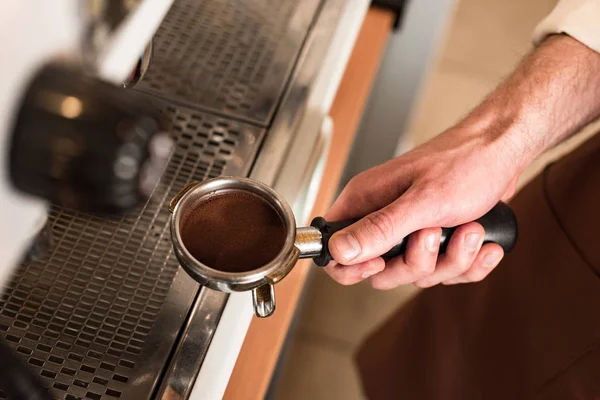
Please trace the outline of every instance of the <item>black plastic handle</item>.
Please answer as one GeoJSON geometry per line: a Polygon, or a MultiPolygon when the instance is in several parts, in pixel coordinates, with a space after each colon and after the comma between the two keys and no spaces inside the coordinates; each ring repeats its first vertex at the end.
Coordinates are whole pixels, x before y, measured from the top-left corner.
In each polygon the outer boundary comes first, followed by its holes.
{"type": "MultiPolygon", "coordinates": [[[[516,217],[512,209],[504,203],[499,202],[486,214],[475,221],[482,225],[485,231],[484,243],[497,243],[502,247],[505,253],[509,253],[515,246],[518,234],[518,226],[516,217]]],[[[311,222],[311,226],[318,228],[322,234],[323,245],[321,254],[313,259],[318,266],[326,266],[332,259],[328,246],[329,240],[334,233],[347,227],[358,221],[357,219],[335,222],[328,222],[321,217],[317,217],[311,222]]],[[[407,241],[405,237],[396,245],[381,257],[389,259],[403,254],[406,248],[407,241]]],[[[445,252],[451,236],[456,228],[443,228],[440,243],[440,253],[445,252]]]]}

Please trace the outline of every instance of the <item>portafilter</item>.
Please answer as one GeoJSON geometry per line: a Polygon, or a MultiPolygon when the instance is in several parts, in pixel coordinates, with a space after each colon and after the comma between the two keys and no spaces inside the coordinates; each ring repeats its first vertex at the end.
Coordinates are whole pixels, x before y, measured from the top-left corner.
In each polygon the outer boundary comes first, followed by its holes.
{"type": "MultiPolygon", "coordinates": [[[[275,309],[274,285],[288,274],[300,258],[312,258],[317,266],[326,266],[332,259],[328,246],[329,240],[334,233],[355,223],[357,219],[334,222],[329,222],[321,217],[314,218],[310,227],[297,227],[293,213],[287,202],[273,189],[262,183],[252,179],[233,177],[220,177],[201,182],[193,182],[185,186],[171,201],[169,207],[172,214],[170,223],[171,235],[176,256],[184,270],[204,287],[228,293],[251,290],[256,316],[261,317],[271,316],[275,309]]],[[[514,247],[517,237],[517,221],[511,207],[501,202],[476,221],[485,229],[484,243],[497,242],[507,254],[514,247]]],[[[383,255],[384,260],[404,254],[407,242],[405,238],[383,255]]],[[[443,228],[440,243],[440,253],[444,252],[455,228],[443,228]]]]}

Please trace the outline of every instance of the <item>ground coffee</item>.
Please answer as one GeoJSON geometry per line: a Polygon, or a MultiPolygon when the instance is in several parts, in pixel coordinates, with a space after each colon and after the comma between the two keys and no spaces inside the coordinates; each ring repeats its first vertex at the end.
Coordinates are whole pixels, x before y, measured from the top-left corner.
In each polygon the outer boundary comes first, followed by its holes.
{"type": "Polygon", "coordinates": [[[207,199],[201,200],[191,208],[186,215],[182,215],[181,236],[184,245],[194,258],[211,268],[229,272],[247,272],[264,266],[275,258],[284,245],[287,232],[284,223],[276,211],[269,203],[252,193],[239,191],[218,193],[207,199]]]}

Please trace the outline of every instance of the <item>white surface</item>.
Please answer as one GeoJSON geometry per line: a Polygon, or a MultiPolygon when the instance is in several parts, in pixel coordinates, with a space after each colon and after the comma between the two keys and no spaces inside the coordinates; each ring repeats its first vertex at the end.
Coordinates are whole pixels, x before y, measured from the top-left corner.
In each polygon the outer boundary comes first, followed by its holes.
{"type": "Polygon", "coordinates": [[[45,212],[45,203],[16,193],[9,182],[8,171],[9,158],[8,154],[14,119],[24,90],[36,70],[49,60],[72,53],[79,43],[81,29],[78,14],[78,0],[54,0],[50,1],[28,0],[3,1],[0,7],[0,35],[5,40],[0,41],[0,52],[3,56],[0,65],[0,243],[0,283],[3,287],[10,273],[16,267],[28,245],[32,233],[45,212]]]}
{"type": "Polygon", "coordinates": [[[561,0],[552,12],[536,28],[534,34],[534,42],[537,44],[541,43],[547,36],[559,33],[564,33],[576,39],[595,51],[600,52],[600,0],[561,0]]]}
{"type": "Polygon", "coordinates": [[[334,128],[334,121],[328,114],[323,121],[320,132],[321,138],[320,147],[314,149],[320,153],[313,155],[318,157],[313,171],[306,188],[303,188],[304,192],[292,207],[298,226],[305,226],[309,224],[309,220],[319,191],[328,157],[334,128]]]}
{"type": "Polygon", "coordinates": [[[200,371],[190,395],[190,400],[216,400],[222,398],[226,389],[229,378],[233,369],[254,313],[251,292],[231,293],[218,325],[200,371]]]}
{"type": "Polygon", "coordinates": [[[345,70],[347,64],[370,4],[370,0],[349,0],[346,4],[345,8],[340,19],[343,21],[337,28],[332,41],[329,52],[323,66],[308,100],[308,110],[319,108],[324,115],[329,112],[345,70]]]}
{"type": "MultiPolygon", "coordinates": [[[[232,372],[254,313],[250,292],[234,294],[230,296],[214,336],[191,393],[190,400],[217,400],[223,397],[232,372]]],[[[308,101],[308,110],[304,117],[309,119],[317,113],[321,115],[321,121],[330,107],[338,87],[370,2],[369,0],[351,0],[346,5],[343,16],[345,20],[337,29],[327,58],[308,101]]],[[[307,125],[300,123],[298,127],[300,131],[307,125]]],[[[322,128],[319,123],[316,129],[322,128]]],[[[273,187],[277,191],[277,184],[273,187]]],[[[293,163],[288,159],[289,165],[293,163]]]]}
{"type": "Polygon", "coordinates": [[[136,65],[141,55],[167,13],[174,0],[144,0],[137,7],[111,37],[110,42],[107,46],[106,50],[98,59],[98,73],[101,78],[116,85],[121,85],[136,65]]]}

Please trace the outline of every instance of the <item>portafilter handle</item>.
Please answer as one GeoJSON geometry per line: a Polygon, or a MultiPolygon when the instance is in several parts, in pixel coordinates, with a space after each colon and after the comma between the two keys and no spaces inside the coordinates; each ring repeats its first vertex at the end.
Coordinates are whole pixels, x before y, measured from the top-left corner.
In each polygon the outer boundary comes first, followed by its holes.
{"type": "MultiPolygon", "coordinates": [[[[358,219],[335,222],[329,222],[321,217],[317,217],[311,223],[311,227],[297,229],[296,246],[301,252],[300,258],[311,258],[319,266],[327,266],[332,259],[329,249],[329,241],[333,234],[355,223],[358,219]]],[[[518,226],[516,217],[512,209],[504,203],[500,202],[487,213],[476,221],[485,229],[484,243],[497,243],[502,247],[505,253],[509,253],[515,246],[518,234],[518,226]]],[[[385,259],[390,259],[405,253],[408,238],[404,238],[381,257],[385,259]]],[[[444,253],[451,237],[457,227],[451,228],[442,228],[439,253],[444,253]]]]}

